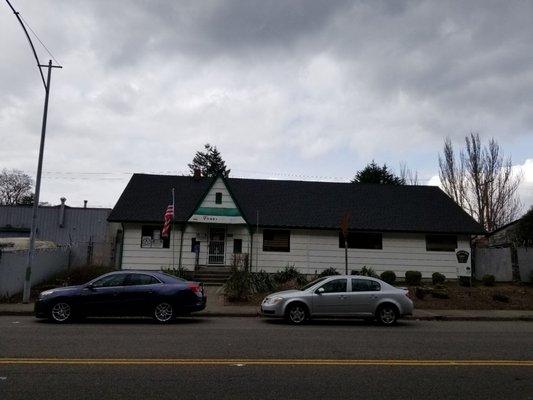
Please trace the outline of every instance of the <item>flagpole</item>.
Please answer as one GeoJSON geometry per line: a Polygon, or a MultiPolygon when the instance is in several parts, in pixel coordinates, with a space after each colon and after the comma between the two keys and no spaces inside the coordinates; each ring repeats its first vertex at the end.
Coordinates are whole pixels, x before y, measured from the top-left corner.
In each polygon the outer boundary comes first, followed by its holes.
{"type": "Polygon", "coordinates": [[[176,241],[175,234],[175,228],[174,224],[175,216],[175,190],[176,189],[172,188],[172,222],[171,226],[172,244],[172,269],[175,270],[175,239],[176,241]]]}

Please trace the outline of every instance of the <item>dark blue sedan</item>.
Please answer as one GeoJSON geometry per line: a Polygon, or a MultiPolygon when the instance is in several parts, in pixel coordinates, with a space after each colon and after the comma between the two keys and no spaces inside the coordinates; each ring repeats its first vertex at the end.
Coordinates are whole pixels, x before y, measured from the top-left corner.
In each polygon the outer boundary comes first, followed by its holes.
{"type": "Polygon", "coordinates": [[[83,285],[57,288],[45,291],[40,294],[35,304],[35,314],[37,318],[48,318],[55,322],[63,323],[75,318],[81,318],[87,316],[150,316],[160,323],[170,322],[175,316],[184,315],[203,310],[206,305],[206,297],[202,284],[188,281],[160,272],[130,270],[113,272],[101,276],[83,285]]]}

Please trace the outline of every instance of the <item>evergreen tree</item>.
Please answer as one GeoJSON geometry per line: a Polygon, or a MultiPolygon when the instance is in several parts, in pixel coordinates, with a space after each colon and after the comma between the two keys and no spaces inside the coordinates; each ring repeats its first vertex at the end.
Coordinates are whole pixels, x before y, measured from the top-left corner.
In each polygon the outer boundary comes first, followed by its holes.
{"type": "Polygon", "coordinates": [[[533,205],[529,210],[520,220],[518,227],[517,237],[519,245],[528,246],[533,246],[533,205]]]}
{"type": "Polygon", "coordinates": [[[220,174],[225,177],[229,176],[230,170],[227,168],[225,163],[216,147],[208,143],[204,145],[205,151],[197,151],[191,164],[187,164],[193,176],[195,170],[199,170],[203,177],[212,177],[220,174]]]}
{"type": "Polygon", "coordinates": [[[351,183],[366,183],[381,184],[400,185],[404,185],[405,183],[403,179],[397,176],[384,164],[382,168],[379,166],[373,161],[361,170],[357,172],[351,183]]]}

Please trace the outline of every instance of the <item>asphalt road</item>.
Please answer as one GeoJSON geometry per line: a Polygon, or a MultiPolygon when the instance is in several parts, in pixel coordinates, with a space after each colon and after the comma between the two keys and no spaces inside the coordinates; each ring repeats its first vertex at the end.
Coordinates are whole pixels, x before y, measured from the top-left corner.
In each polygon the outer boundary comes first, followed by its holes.
{"type": "Polygon", "coordinates": [[[167,326],[156,325],[147,320],[94,320],[62,326],[36,320],[30,317],[0,317],[0,399],[105,399],[264,398],[273,399],[346,398],[408,398],[533,399],[533,322],[476,322],[408,321],[391,328],[355,321],[322,321],[299,327],[253,318],[185,318],[167,326]]]}

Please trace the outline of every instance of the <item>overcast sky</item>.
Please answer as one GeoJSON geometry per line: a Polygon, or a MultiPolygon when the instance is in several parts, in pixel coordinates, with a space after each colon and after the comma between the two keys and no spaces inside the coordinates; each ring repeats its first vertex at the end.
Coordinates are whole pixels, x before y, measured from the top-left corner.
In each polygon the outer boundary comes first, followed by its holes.
{"type": "MultiPolygon", "coordinates": [[[[526,209],[533,201],[533,2],[529,1],[300,1],[118,1],[51,1],[11,0],[64,68],[53,72],[41,200],[56,204],[63,195],[69,205],[78,206],[87,198],[90,206],[113,206],[133,172],[188,173],[187,164],[206,141],[218,146],[234,176],[261,178],[347,180],[372,159],[398,170],[401,161],[417,171],[423,183],[437,183],[438,154],[447,135],[459,146],[468,132],[477,131],[485,141],[494,136],[525,177],[520,193],[526,209]]],[[[0,168],[17,168],[35,175],[44,91],[24,34],[11,11],[4,2],[0,3],[0,168]]],[[[41,45],[36,45],[43,62],[49,58],[41,45]]]]}

